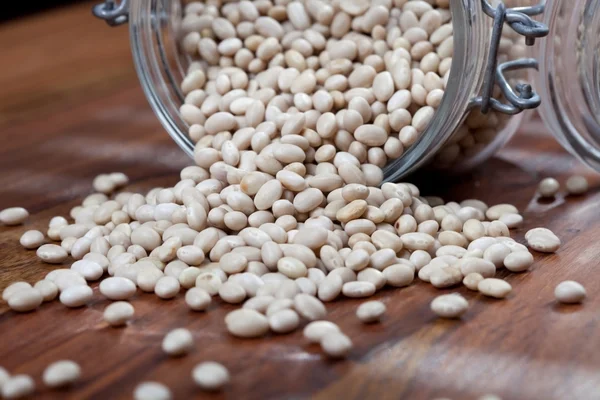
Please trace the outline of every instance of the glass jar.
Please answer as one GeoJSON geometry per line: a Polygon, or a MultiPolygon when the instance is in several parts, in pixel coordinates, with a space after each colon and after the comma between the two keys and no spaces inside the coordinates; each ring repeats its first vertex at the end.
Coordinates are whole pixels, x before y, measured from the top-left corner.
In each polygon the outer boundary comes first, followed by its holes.
{"type": "MultiPolygon", "coordinates": [[[[525,76],[522,70],[501,74],[495,67],[505,61],[517,60],[512,69],[534,67],[534,60],[517,63],[525,54],[525,37],[511,29],[508,23],[510,16],[495,9],[500,4],[522,7],[513,11],[512,18],[516,15],[533,23],[535,32],[529,32],[531,38],[545,36],[545,27],[533,21],[519,11],[532,14],[534,0],[508,0],[504,2],[483,0],[449,1],[454,42],[451,66],[443,97],[430,122],[411,146],[406,149],[400,157],[388,161],[383,169],[386,181],[395,181],[425,165],[460,171],[475,166],[489,157],[510,139],[520,125],[522,115],[510,117],[526,109],[535,108],[539,103],[536,96],[527,89],[526,94],[516,93],[512,87],[525,76]],[[493,84],[505,76],[507,81],[503,92],[493,84]],[[510,91],[519,101],[506,102],[506,91],[510,91]],[[516,45],[517,51],[503,51],[507,41],[509,46],[516,45]],[[499,47],[500,51],[490,51],[490,41],[499,47]],[[495,12],[499,26],[493,28],[495,12]],[[483,105],[486,115],[478,110],[483,105]]],[[[135,64],[143,89],[154,111],[169,134],[188,155],[193,156],[194,144],[188,133],[189,126],[182,118],[180,108],[186,99],[180,85],[193,62],[192,58],[180,49],[184,4],[177,0],[123,0],[119,2],[107,1],[94,9],[94,14],[113,24],[129,21],[131,46],[135,64]]]]}
{"type": "Polygon", "coordinates": [[[543,21],[548,25],[552,39],[541,42],[533,49],[540,60],[540,72],[535,78],[544,102],[539,111],[544,122],[563,147],[593,169],[600,172],[600,2],[596,0],[547,0],[543,21]]]}

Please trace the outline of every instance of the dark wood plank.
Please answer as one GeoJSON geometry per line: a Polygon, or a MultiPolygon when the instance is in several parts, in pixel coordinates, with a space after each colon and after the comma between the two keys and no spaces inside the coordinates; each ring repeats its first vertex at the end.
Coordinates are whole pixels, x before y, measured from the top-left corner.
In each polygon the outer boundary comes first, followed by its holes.
{"type": "MultiPolygon", "coordinates": [[[[512,202],[525,212],[526,226],[513,232],[520,242],[526,229],[544,225],[556,231],[565,244],[555,256],[537,255],[533,270],[524,274],[502,274],[514,286],[514,294],[506,301],[493,301],[459,288],[473,305],[461,321],[438,321],[429,310],[429,302],[440,291],[419,283],[401,290],[384,290],[375,297],[386,302],[389,312],[381,325],[362,326],[353,315],[360,301],[344,300],[329,304],[330,316],[354,340],[355,348],[347,361],[333,362],[323,358],[317,346],[307,345],[299,332],[257,340],[238,340],[226,334],[222,317],[234,307],[215,303],[207,313],[192,313],[184,306],[182,295],[172,301],[159,301],[152,295],[140,294],[133,300],[137,319],[125,329],[110,329],[102,323],[101,313],[108,302],[98,295],[89,307],[70,311],[58,303],[46,304],[36,313],[18,315],[0,305],[0,364],[12,372],[30,374],[37,380],[39,398],[90,399],[130,398],[134,385],[143,380],[158,380],[170,386],[179,400],[200,397],[189,376],[194,364],[204,360],[219,360],[231,370],[233,381],[224,393],[201,397],[239,399],[289,399],[311,397],[318,399],[432,399],[438,397],[472,400],[485,393],[495,393],[505,399],[597,399],[600,392],[600,353],[598,280],[594,279],[600,252],[595,240],[600,233],[597,205],[599,179],[562,150],[537,119],[526,125],[508,147],[472,174],[451,179],[434,174],[417,176],[416,183],[428,194],[443,196],[447,201],[479,198],[490,203],[512,202]],[[534,186],[547,174],[563,180],[574,172],[587,174],[594,187],[589,195],[579,198],[558,198],[551,202],[538,202],[534,186]],[[42,387],[41,374],[46,364],[65,357],[78,361],[84,369],[82,381],[69,391],[50,391],[42,387]],[[168,359],[159,351],[162,338],[169,329],[186,326],[194,332],[197,346],[190,356],[180,359],[168,359]],[[560,307],[553,302],[553,287],[565,278],[584,282],[590,297],[583,306],[560,307]]],[[[39,262],[32,251],[24,251],[17,240],[26,229],[44,229],[52,215],[64,215],[91,190],[91,178],[102,172],[123,171],[132,178],[130,189],[143,191],[155,186],[175,184],[180,168],[191,163],[164,132],[143,97],[132,68],[125,28],[110,29],[89,15],[89,2],[0,27],[0,44],[6,58],[20,63],[2,63],[0,111],[2,145],[0,151],[0,208],[21,204],[33,212],[26,226],[12,228],[0,227],[0,290],[15,280],[35,281],[54,268],[39,262]]]]}
{"type": "Polygon", "coordinates": [[[100,1],[81,1],[67,8],[57,8],[45,13],[0,24],[0,47],[3,52],[3,61],[1,65],[0,86],[2,90],[2,99],[0,103],[0,127],[9,122],[42,119],[57,110],[67,111],[70,106],[111,93],[121,88],[134,86],[136,78],[129,50],[128,30],[126,26],[110,29],[102,22],[94,18],[91,13],[92,5],[100,1]]]}

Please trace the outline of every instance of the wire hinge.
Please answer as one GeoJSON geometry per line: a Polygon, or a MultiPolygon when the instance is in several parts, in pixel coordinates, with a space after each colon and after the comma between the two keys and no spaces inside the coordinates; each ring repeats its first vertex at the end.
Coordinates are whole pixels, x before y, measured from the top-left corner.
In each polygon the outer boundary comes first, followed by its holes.
{"type": "Polygon", "coordinates": [[[472,99],[469,108],[479,107],[484,115],[491,109],[510,115],[518,114],[524,110],[538,107],[541,102],[540,96],[534,91],[530,84],[520,83],[514,88],[509,84],[504,73],[508,71],[529,68],[538,69],[538,60],[527,58],[510,61],[498,65],[498,52],[502,36],[502,32],[505,23],[509,24],[514,31],[525,37],[526,44],[530,46],[534,45],[536,39],[547,36],[549,31],[546,25],[529,17],[544,13],[544,4],[527,7],[506,8],[503,2],[499,2],[496,8],[492,7],[487,0],[481,0],[484,13],[494,19],[491,37],[490,50],[486,67],[481,95],[472,99]],[[504,103],[492,97],[495,83],[499,86],[508,103],[504,103]]]}

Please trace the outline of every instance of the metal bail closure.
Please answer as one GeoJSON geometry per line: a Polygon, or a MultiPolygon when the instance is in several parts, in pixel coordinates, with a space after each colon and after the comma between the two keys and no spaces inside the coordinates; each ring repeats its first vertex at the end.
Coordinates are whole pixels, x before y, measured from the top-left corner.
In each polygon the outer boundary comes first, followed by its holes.
{"type": "Polygon", "coordinates": [[[511,115],[517,114],[526,109],[532,109],[538,107],[541,102],[539,95],[535,92],[529,84],[519,83],[513,90],[503,72],[520,69],[529,68],[537,69],[538,65],[537,60],[529,58],[506,62],[498,65],[497,58],[502,31],[505,23],[509,24],[514,31],[525,37],[527,46],[531,46],[535,43],[535,39],[547,36],[549,30],[545,24],[533,20],[530,16],[541,14],[544,10],[544,4],[528,7],[507,8],[502,1],[494,9],[487,0],[481,0],[484,13],[494,19],[491,37],[490,50],[484,76],[483,88],[480,96],[471,99],[469,108],[479,107],[482,113],[486,114],[491,109],[503,113],[511,115]],[[504,103],[492,97],[493,89],[497,83],[508,103],[504,103]]]}
{"type": "Polygon", "coordinates": [[[122,0],[118,3],[114,0],[105,0],[104,2],[96,5],[92,8],[92,12],[95,17],[105,20],[106,23],[111,26],[115,26],[123,24],[128,22],[129,7],[128,6],[128,0],[122,0]]]}

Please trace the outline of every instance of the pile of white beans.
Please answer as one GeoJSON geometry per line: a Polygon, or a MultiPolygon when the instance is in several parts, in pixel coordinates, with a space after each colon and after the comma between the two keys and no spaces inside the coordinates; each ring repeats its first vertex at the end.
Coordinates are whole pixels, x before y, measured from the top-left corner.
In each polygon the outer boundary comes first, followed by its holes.
{"type": "MultiPolygon", "coordinates": [[[[129,182],[123,173],[100,175],[92,182],[96,191],[70,212],[70,219],[58,215],[49,221],[47,232],[26,231],[20,241],[24,248],[35,250],[42,261],[51,264],[71,263],[70,268],[53,269],[38,283],[16,282],[6,288],[1,296],[15,312],[29,312],[57,298],[67,307],[85,307],[94,296],[90,283],[99,282],[99,294],[112,301],[103,314],[107,324],[117,327],[135,322],[135,310],[128,300],[142,292],[153,293],[161,299],[175,299],[183,289],[186,306],[200,312],[216,307],[213,298],[242,307],[229,313],[223,322],[229,333],[242,339],[289,333],[303,327],[307,342],[319,344],[326,356],[344,358],[352,349],[352,340],[327,315],[326,303],[341,298],[369,298],[385,287],[400,288],[412,285],[415,278],[441,289],[463,286],[494,298],[505,298],[513,290],[507,281],[493,277],[501,267],[517,273],[528,270],[535,260],[527,247],[510,238],[509,229],[520,226],[523,220],[516,207],[507,203],[490,206],[476,199],[446,203],[439,197],[423,197],[415,185],[408,183],[382,183],[381,167],[413,143],[426,126],[441,98],[452,55],[452,32],[447,0],[426,1],[346,0],[342,2],[257,0],[234,3],[189,3],[182,23],[184,47],[192,57],[199,53],[204,61],[194,63],[181,87],[188,97],[180,112],[190,124],[190,136],[196,141],[195,166],[185,167],[176,186],[152,189],[145,195],[123,191],[114,193],[129,182]]],[[[190,375],[202,390],[218,390],[231,380],[226,367],[211,361],[197,366],[190,375]]],[[[458,294],[443,294],[431,302],[431,310],[442,318],[458,318],[468,310],[468,301],[458,294]]],[[[35,391],[31,377],[11,376],[0,368],[0,385],[4,398],[15,398],[35,391]]],[[[193,334],[184,328],[168,333],[161,346],[168,355],[181,356],[193,351],[193,334]]],[[[536,251],[555,252],[561,240],[546,228],[535,228],[525,235],[529,246],[536,251]]],[[[357,317],[366,324],[384,320],[385,304],[370,300],[357,307],[357,317]]],[[[82,372],[68,360],[48,372],[49,382],[73,383],[82,372]]],[[[172,398],[168,387],[158,382],[144,382],[136,389],[135,398],[172,398]]],[[[583,300],[586,292],[572,283],[557,288],[557,296],[569,303],[583,300]]],[[[0,211],[1,224],[22,225],[29,214],[19,207],[0,211]]]]}
{"type": "MultiPolygon", "coordinates": [[[[52,217],[47,232],[26,231],[21,238],[22,247],[35,250],[42,261],[58,265],[74,258],[70,268],[54,269],[34,285],[19,281],[4,289],[3,298],[15,312],[34,311],[44,302],[58,298],[66,307],[84,307],[95,296],[89,284],[97,281],[101,295],[114,302],[105,308],[104,321],[115,328],[135,321],[135,310],[128,300],[142,292],[150,292],[162,299],[173,299],[185,288],[184,301],[191,310],[210,312],[213,296],[243,307],[228,314],[223,323],[232,335],[243,338],[290,333],[304,325],[304,336],[309,343],[319,343],[324,353],[333,358],[345,357],[352,349],[352,341],[335,323],[328,321],[326,303],[341,297],[368,298],[384,287],[402,288],[411,285],[416,277],[441,289],[462,285],[492,298],[505,298],[513,290],[508,282],[493,277],[500,267],[516,273],[526,271],[535,261],[526,247],[509,238],[509,228],[518,227],[523,219],[513,205],[501,204],[490,207],[477,199],[445,203],[436,197],[422,198],[413,184],[385,184],[378,188],[353,183],[324,194],[301,179],[304,189],[294,192],[292,198],[273,200],[273,192],[284,198],[280,180],[257,173],[247,176],[258,177],[258,184],[227,186],[199,166],[184,168],[181,181],[172,188],[154,188],[146,196],[122,191],[109,200],[109,193],[93,193],[71,211],[72,224],[65,217],[52,217]],[[277,216],[275,202],[285,205],[277,216]],[[61,240],[60,245],[46,242],[61,240]],[[319,194],[315,202],[312,193],[319,194]]],[[[225,366],[208,361],[195,368],[190,375],[202,390],[219,390],[231,380],[225,366]]],[[[468,310],[468,301],[458,293],[440,295],[431,302],[431,310],[442,318],[458,318],[468,310]]],[[[182,327],[167,334],[163,342],[163,351],[172,356],[183,356],[194,349],[193,334],[182,327]]],[[[524,236],[531,248],[540,252],[555,252],[561,240],[546,228],[534,228],[524,236]]],[[[10,376],[5,371],[2,391],[4,398],[15,398],[35,391],[33,380],[25,375],[10,376]]],[[[71,361],[61,361],[47,380],[67,385],[76,382],[82,371],[71,361]]],[[[556,287],[556,298],[565,304],[584,301],[585,288],[569,280],[556,287]]],[[[387,307],[379,301],[368,301],[357,307],[357,316],[364,324],[382,320],[387,307]]],[[[143,382],[135,390],[135,398],[171,398],[169,388],[159,382],[143,382]]],[[[0,221],[7,225],[22,225],[29,215],[22,207],[0,211],[0,221]]],[[[95,180],[97,191],[107,186],[95,180]]]]}

